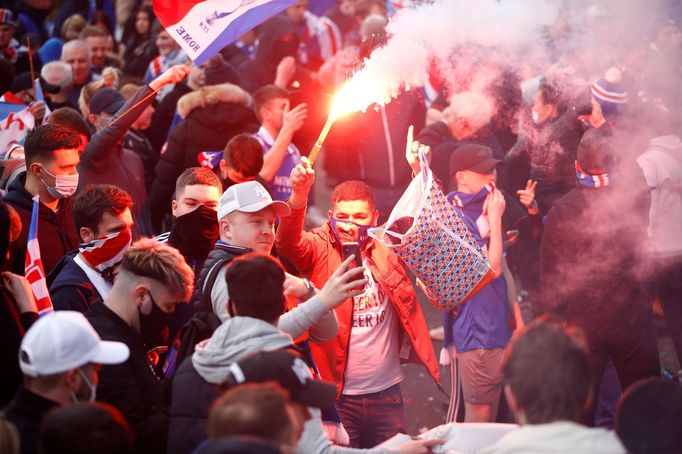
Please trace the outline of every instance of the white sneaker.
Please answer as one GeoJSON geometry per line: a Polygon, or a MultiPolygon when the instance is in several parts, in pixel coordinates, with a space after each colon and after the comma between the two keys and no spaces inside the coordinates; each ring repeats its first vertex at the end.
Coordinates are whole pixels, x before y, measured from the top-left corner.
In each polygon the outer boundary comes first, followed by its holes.
{"type": "Polygon", "coordinates": [[[433,340],[442,341],[444,340],[444,327],[440,326],[429,331],[430,336],[433,340]]]}

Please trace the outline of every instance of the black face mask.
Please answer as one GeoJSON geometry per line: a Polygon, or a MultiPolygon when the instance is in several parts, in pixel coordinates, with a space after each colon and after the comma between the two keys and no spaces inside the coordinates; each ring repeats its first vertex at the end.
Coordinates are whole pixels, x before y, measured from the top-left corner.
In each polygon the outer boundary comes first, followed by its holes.
{"type": "Polygon", "coordinates": [[[201,205],[191,212],[176,218],[174,225],[169,236],[169,243],[176,247],[187,259],[204,259],[215,244],[219,236],[219,229],[216,210],[201,205]]]}
{"type": "Polygon", "coordinates": [[[152,308],[150,313],[146,315],[139,311],[141,335],[143,341],[148,348],[150,348],[165,344],[168,336],[168,327],[170,318],[170,314],[163,312],[155,301],[150,292],[148,292],[152,304],[152,308]]]}

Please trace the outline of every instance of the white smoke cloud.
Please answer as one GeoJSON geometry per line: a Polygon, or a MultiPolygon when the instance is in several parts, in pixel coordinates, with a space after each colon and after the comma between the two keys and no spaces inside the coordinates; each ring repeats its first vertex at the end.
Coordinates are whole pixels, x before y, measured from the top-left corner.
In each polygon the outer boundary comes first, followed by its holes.
{"type": "MultiPolygon", "coordinates": [[[[424,85],[428,80],[430,64],[434,58],[436,64],[447,77],[450,85],[454,84],[453,75],[476,65],[479,48],[493,49],[496,55],[513,60],[513,56],[521,56],[531,46],[536,46],[541,37],[542,29],[556,19],[561,2],[557,0],[534,0],[512,1],[483,0],[475,2],[464,0],[438,0],[430,4],[424,4],[414,9],[402,9],[391,20],[387,28],[390,37],[386,45],[375,50],[359,72],[352,77],[343,91],[344,110],[353,111],[364,110],[373,103],[386,104],[402,90],[424,85]],[[468,45],[473,46],[469,49],[461,48],[468,45]],[[452,55],[456,49],[459,55],[452,55]]],[[[482,91],[495,76],[485,71],[477,71],[468,89],[472,91],[482,91]]]]}

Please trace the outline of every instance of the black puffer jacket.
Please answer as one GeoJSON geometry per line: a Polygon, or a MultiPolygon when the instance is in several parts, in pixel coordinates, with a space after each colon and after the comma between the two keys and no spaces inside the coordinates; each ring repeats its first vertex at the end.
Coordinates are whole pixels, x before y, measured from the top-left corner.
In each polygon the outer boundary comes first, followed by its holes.
{"type": "Polygon", "coordinates": [[[182,97],[179,102],[179,110],[185,101],[191,105],[186,108],[191,111],[184,120],[174,128],[169,139],[167,149],[160,155],[155,172],[156,176],[150,190],[150,199],[155,201],[151,208],[153,226],[158,229],[165,214],[170,211],[171,197],[174,191],[177,177],[187,168],[200,166],[196,156],[203,151],[223,151],[228,141],[233,137],[241,133],[255,133],[258,129],[258,122],[252,110],[244,105],[228,102],[222,102],[207,105],[204,99],[212,93],[219,97],[222,90],[220,85],[194,93],[190,93],[182,97]]]}
{"type": "Polygon", "coordinates": [[[210,403],[222,394],[219,387],[208,382],[199,375],[192,363],[191,357],[188,357],[180,366],[173,380],[173,390],[182,390],[182,392],[173,392],[173,400],[171,408],[171,420],[168,438],[168,454],[180,454],[190,452],[207,438],[206,425],[210,403]]]}
{"type": "Polygon", "coordinates": [[[559,200],[548,213],[540,250],[540,276],[542,292],[542,309],[546,311],[554,310],[582,326],[589,335],[605,336],[608,329],[620,329],[620,323],[637,319],[651,309],[646,304],[647,300],[640,272],[647,268],[642,245],[646,244],[646,230],[648,223],[648,191],[645,185],[629,181],[602,188],[590,188],[579,185],[559,200]]]}
{"type": "Polygon", "coordinates": [[[139,333],[99,300],[85,316],[102,340],[123,342],[129,347],[130,355],[126,361],[120,364],[103,366],[99,373],[99,382],[97,388],[97,399],[117,407],[129,423],[135,435],[137,453],[164,453],[169,420],[163,388],[159,383],[148,360],[146,348],[139,333]]]}

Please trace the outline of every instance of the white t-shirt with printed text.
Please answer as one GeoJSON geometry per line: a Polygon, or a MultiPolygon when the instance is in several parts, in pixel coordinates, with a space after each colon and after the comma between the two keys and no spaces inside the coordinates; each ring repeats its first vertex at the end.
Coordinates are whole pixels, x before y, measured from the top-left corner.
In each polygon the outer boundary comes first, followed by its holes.
{"type": "Polygon", "coordinates": [[[342,393],[348,395],[360,395],[378,392],[386,389],[402,381],[403,377],[402,371],[400,366],[399,323],[398,315],[389,300],[373,277],[365,262],[365,276],[368,280],[364,292],[354,298],[353,316],[348,358],[345,373],[345,381],[342,393]]]}

